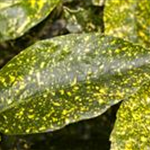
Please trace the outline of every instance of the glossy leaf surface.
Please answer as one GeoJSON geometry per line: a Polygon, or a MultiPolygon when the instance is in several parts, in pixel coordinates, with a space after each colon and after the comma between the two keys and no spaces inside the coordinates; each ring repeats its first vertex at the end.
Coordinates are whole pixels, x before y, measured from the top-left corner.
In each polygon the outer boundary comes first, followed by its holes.
{"type": "Polygon", "coordinates": [[[105,29],[105,33],[111,35],[118,37],[120,37],[140,44],[144,46],[149,47],[150,43],[150,17],[149,19],[150,13],[150,1],[148,0],[106,0],[105,10],[104,13],[105,29]]]}
{"type": "Polygon", "coordinates": [[[112,133],[111,138],[112,143],[111,148],[113,150],[121,150],[119,149],[126,150],[135,150],[139,149],[146,150],[150,149],[150,102],[150,84],[146,84],[138,93],[133,96],[129,98],[129,100],[123,102],[118,112],[117,116],[117,120],[115,124],[115,126],[112,133]]]}
{"type": "Polygon", "coordinates": [[[51,131],[61,128],[67,124],[99,115],[105,111],[111,106],[137,92],[142,85],[149,80],[150,65],[150,51],[121,39],[108,36],[104,36],[97,34],[71,34],[69,35],[57,37],[49,40],[41,41],[26,49],[8,63],[0,72],[0,131],[9,134],[24,134],[51,131]]]}
{"type": "Polygon", "coordinates": [[[0,0],[0,41],[8,40],[10,39],[14,39],[22,35],[32,27],[37,24],[45,18],[54,8],[60,1],[61,0],[37,0],[39,1],[31,0],[6,0],[0,0]]]}

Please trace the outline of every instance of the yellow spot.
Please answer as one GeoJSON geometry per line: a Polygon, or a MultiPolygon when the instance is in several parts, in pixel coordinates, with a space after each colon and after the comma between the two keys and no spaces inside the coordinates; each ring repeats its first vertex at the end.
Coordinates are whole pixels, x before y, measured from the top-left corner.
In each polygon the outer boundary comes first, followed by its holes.
{"type": "Polygon", "coordinates": [[[63,110],[62,114],[65,115],[69,112],[67,110],[63,110]]]}
{"type": "Polygon", "coordinates": [[[43,97],[45,98],[49,95],[46,94],[44,94],[43,97]]]}
{"type": "Polygon", "coordinates": [[[119,51],[121,50],[117,49],[116,48],[115,53],[119,54],[121,52],[119,51]]]}
{"type": "Polygon", "coordinates": [[[88,84],[91,84],[91,81],[89,80],[88,79],[86,83],[88,84]]]}
{"type": "Polygon", "coordinates": [[[103,52],[102,50],[102,54],[105,54],[106,53],[105,49],[103,52]]]}
{"type": "Polygon", "coordinates": [[[51,93],[54,97],[56,94],[55,92],[51,92],[51,93]]]}
{"type": "Polygon", "coordinates": [[[111,52],[110,50],[106,52],[110,55],[112,55],[112,51],[111,52]]]}
{"type": "Polygon", "coordinates": [[[71,92],[67,92],[68,97],[69,96],[72,96],[72,93],[71,92]]]}
{"type": "Polygon", "coordinates": [[[149,104],[150,102],[150,98],[148,96],[146,99],[149,104]]]}
{"type": "Polygon", "coordinates": [[[83,39],[86,41],[87,41],[91,38],[88,36],[83,39]]]}
{"type": "Polygon", "coordinates": [[[42,84],[41,79],[40,80],[41,76],[39,72],[36,74],[37,80],[37,82],[39,86],[42,84]]]}
{"type": "Polygon", "coordinates": [[[5,133],[8,133],[10,131],[7,129],[5,129],[5,133]]]}
{"type": "Polygon", "coordinates": [[[146,35],[141,31],[140,30],[139,34],[142,38],[143,37],[146,35]]]}
{"type": "Polygon", "coordinates": [[[34,110],[33,109],[29,109],[29,111],[31,114],[34,110]]]}
{"type": "Polygon", "coordinates": [[[106,92],[105,89],[100,89],[99,92],[103,94],[107,93],[106,92]]]}
{"type": "Polygon", "coordinates": [[[40,11],[43,7],[45,1],[43,0],[38,0],[37,3],[39,7],[39,9],[40,11]]]}
{"type": "Polygon", "coordinates": [[[80,98],[81,97],[77,96],[76,95],[75,100],[79,100],[80,98]]]}
{"type": "Polygon", "coordinates": [[[36,3],[36,0],[29,0],[31,6],[33,9],[36,3]]]}
{"type": "Polygon", "coordinates": [[[85,51],[86,53],[90,52],[90,49],[86,48],[85,51]]]}
{"type": "Polygon", "coordinates": [[[11,75],[9,76],[12,83],[13,82],[15,81],[15,77],[11,75]]]}
{"type": "Polygon", "coordinates": [[[45,62],[42,62],[40,66],[40,68],[44,68],[45,62]]]}
{"type": "Polygon", "coordinates": [[[20,112],[15,115],[18,116],[19,116],[19,119],[24,113],[24,111],[20,111],[20,112]]]}
{"type": "Polygon", "coordinates": [[[20,124],[18,127],[21,131],[22,127],[20,124]]]}
{"type": "Polygon", "coordinates": [[[41,131],[46,130],[46,128],[47,127],[43,126],[38,129],[41,131]]]}
{"type": "Polygon", "coordinates": [[[91,86],[87,86],[87,89],[91,89],[91,86]]]}
{"type": "Polygon", "coordinates": [[[99,90],[99,87],[98,86],[94,87],[97,89],[95,90],[99,90]]]}
{"type": "Polygon", "coordinates": [[[6,82],[5,81],[5,78],[1,78],[2,83],[6,82]]]}
{"type": "Polygon", "coordinates": [[[23,82],[21,85],[20,83],[19,89],[21,90],[25,88],[25,84],[23,82]]]}
{"type": "Polygon", "coordinates": [[[30,119],[33,119],[35,116],[33,113],[32,115],[28,115],[29,120],[30,119]]]}
{"type": "Polygon", "coordinates": [[[30,129],[26,129],[26,131],[24,132],[29,133],[30,131],[30,129]]]}
{"type": "Polygon", "coordinates": [[[57,102],[53,102],[53,105],[55,106],[59,106],[61,105],[57,102]]]}
{"type": "Polygon", "coordinates": [[[72,86],[74,86],[77,82],[77,78],[75,77],[72,82],[71,85],[72,86]]]}
{"type": "Polygon", "coordinates": [[[79,61],[82,59],[81,56],[78,56],[77,59],[79,61]]]}
{"type": "Polygon", "coordinates": [[[87,73],[89,75],[93,74],[92,73],[92,70],[90,68],[87,73]]]}
{"type": "Polygon", "coordinates": [[[65,91],[64,90],[60,90],[60,94],[63,95],[64,95],[65,91]]]}
{"type": "Polygon", "coordinates": [[[146,142],[147,140],[147,138],[143,136],[142,135],[141,140],[142,142],[146,142]]]}
{"type": "Polygon", "coordinates": [[[65,120],[66,125],[67,124],[71,122],[70,121],[67,117],[65,120]]]}
{"type": "Polygon", "coordinates": [[[79,88],[80,87],[76,86],[72,89],[75,91],[79,89],[79,88]]]}
{"type": "Polygon", "coordinates": [[[128,53],[128,56],[131,57],[133,55],[130,53],[128,53]]]}
{"type": "Polygon", "coordinates": [[[123,98],[124,94],[122,91],[122,93],[119,91],[117,91],[116,94],[116,96],[123,98]]]}
{"type": "Polygon", "coordinates": [[[7,116],[4,115],[3,117],[6,121],[7,120],[7,116]]]}
{"type": "Polygon", "coordinates": [[[12,102],[13,101],[8,99],[7,102],[7,104],[11,104],[12,102]]]}
{"type": "Polygon", "coordinates": [[[100,96],[100,93],[93,93],[93,96],[98,96],[96,97],[100,96]]]}
{"type": "Polygon", "coordinates": [[[53,117],[52,120],[54,122],[58,121],[58,119],[53,117]]]}

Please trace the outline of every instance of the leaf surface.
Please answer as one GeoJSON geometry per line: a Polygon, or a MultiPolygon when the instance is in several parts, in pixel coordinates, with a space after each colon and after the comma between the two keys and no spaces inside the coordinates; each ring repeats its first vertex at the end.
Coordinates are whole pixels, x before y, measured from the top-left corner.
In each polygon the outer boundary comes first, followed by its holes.
{"type": "Polygon", "coordinates": [[[150,18],[149,20],[150,12],[150,1],[148,0],[106,0],[105,10],[104,12],[105,32],[107,34],[122,38],[126,39],[130,41],[138,43],[144,46],[149,47],[150,43],[150,18]]]}
{"type": "Polygon", "coordinates": [[[31,0],[6,0],[1,0],[0,3],[0,42],[11,39],[14,39],[21,36],[22,35],[31,28],[40,22],[53,10],[55,6],[57,6],[60,1],[61,0],[37,0],[39,1],[31,0]]]}
{"type": "Polygon", "coordinates": [[[69,34],[71,35],[62,36],[51,39],[38,42],[22,52],[1,69],[0,74],[0,131],[9,134],[24,134],[51,131],[61,128],[66,125],[73,122],[94,117],[100,115],[111,106],[137,92],[142,85],[149,80],[150,65],[150,51],[137,45],[131,43],[118,38],[96,34],[69,34]]]}
{"type": "Polygon", "coordinates": [[[126,150],[133,150],[142,149],[147,150],[145,149],[150,149],[150,102],[150,88],[149,90],[150,84],[146,84],[140,91],[133,96],[128,99],[127,101],[123,101],[123,102],[121,105],[117,114],[117,120],[115,124],[115,126],[111,135],[111,142],[112,140],[111,149],[114,150],[121,150],[119,149],[126,150]]]}

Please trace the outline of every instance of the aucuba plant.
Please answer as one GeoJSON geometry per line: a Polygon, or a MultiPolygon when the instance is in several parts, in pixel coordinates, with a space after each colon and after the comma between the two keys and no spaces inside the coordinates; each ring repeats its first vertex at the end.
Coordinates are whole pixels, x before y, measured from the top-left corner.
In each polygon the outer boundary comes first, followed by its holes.
{"type": "MultiPolygon", "coordinates": [[[[0,132],[11,135],[20,134],[28,134],[52,131],[57,130],[68,124],[73,123],[78,121],[95,117],[104,113],[107,109],[121,101],[123,101],[118,111],[115,125],[110,137],[112,150],[118,150],[122,149],[127,150],[150,149],[150,91],[149,87],[150,71],[150,4],[150,0],[105,0],[104,19],[105,30],[104,34],[96,32],[84,33],[77,33],[59,36],[49,39],[39,41],[24,50],[7,63],[0,71],[0,132]]],[[[10,1],[7,4],[4,0],[0,2],[0,41],[17,38],[25,33],[25,32],[45,18],[54,8],[62,2],[58,0],[41,1],[10,1]],[[20,13],[16,20],[15,12],[20,13]]]]}

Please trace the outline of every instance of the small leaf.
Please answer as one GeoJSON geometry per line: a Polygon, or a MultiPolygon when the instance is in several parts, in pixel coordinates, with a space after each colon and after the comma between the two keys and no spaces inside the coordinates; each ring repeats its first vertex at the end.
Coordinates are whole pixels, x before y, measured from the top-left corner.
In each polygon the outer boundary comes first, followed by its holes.
{"type": "Polygon", "coordinates": [[[66,20],[67,24],[66,26],[67,30],[71,33],[75,33],[88,32],[96,31],[101,32],[103,30],[102,23],[102,11],[99,10],[103,10],[99,7],[95,7],[92,5],[86,5],[86,1],[85,4],[83,6],[76,8],[78,9],[73,9],[68,7],[64,7],[64,16],[66,20]]]}
{"type": "Polygon", "coordinates": [[[0,70],[0,131],[9,134],[24,134],[51,131],[61,128],[67,124],[94,117],[100,115],[111,106],[137,92],[146,81],[149,80],[150,65],[150,51],[121,39],[97,34],[69,34],[71,35],[62,36],[47,40],[38,42],[25,50],[13,59],[4,67],[0,70]]]}
{"type": "Polygon", "coordinates": [[[149,20],[150,12],[150,0],[106,0],[105,10],[104,12],[105,32],[106,34],[113,35],[117,37],[120,37],[140,44],[144,46],[149,47],[150,43],[150,18],[149,20]]]}
{"type": "Polygon", "coordinates": [[[117,114],[117,120],[115,124],[115,126],[111,135],[111,142],[112,140],[111,149],[114,150],[137,150],[139,149],[146,150],[150,149],[150,88],[150,84],[146,84],[140,91],[131,97],[130,96],[129,100],[123,102],[117,114]]]}
{"type": "Polygon", "coordinates": [[[31,0],[8,0],[10,1],[1,0],[0,3],[0,41],[8,40],[10,39],[14,39],[22,35],[32,27],[39,23],[41,21],[53,10],[55,6],[57,6],[60,1],[61,0],[37,0],[39,1],[31,0]]]}

